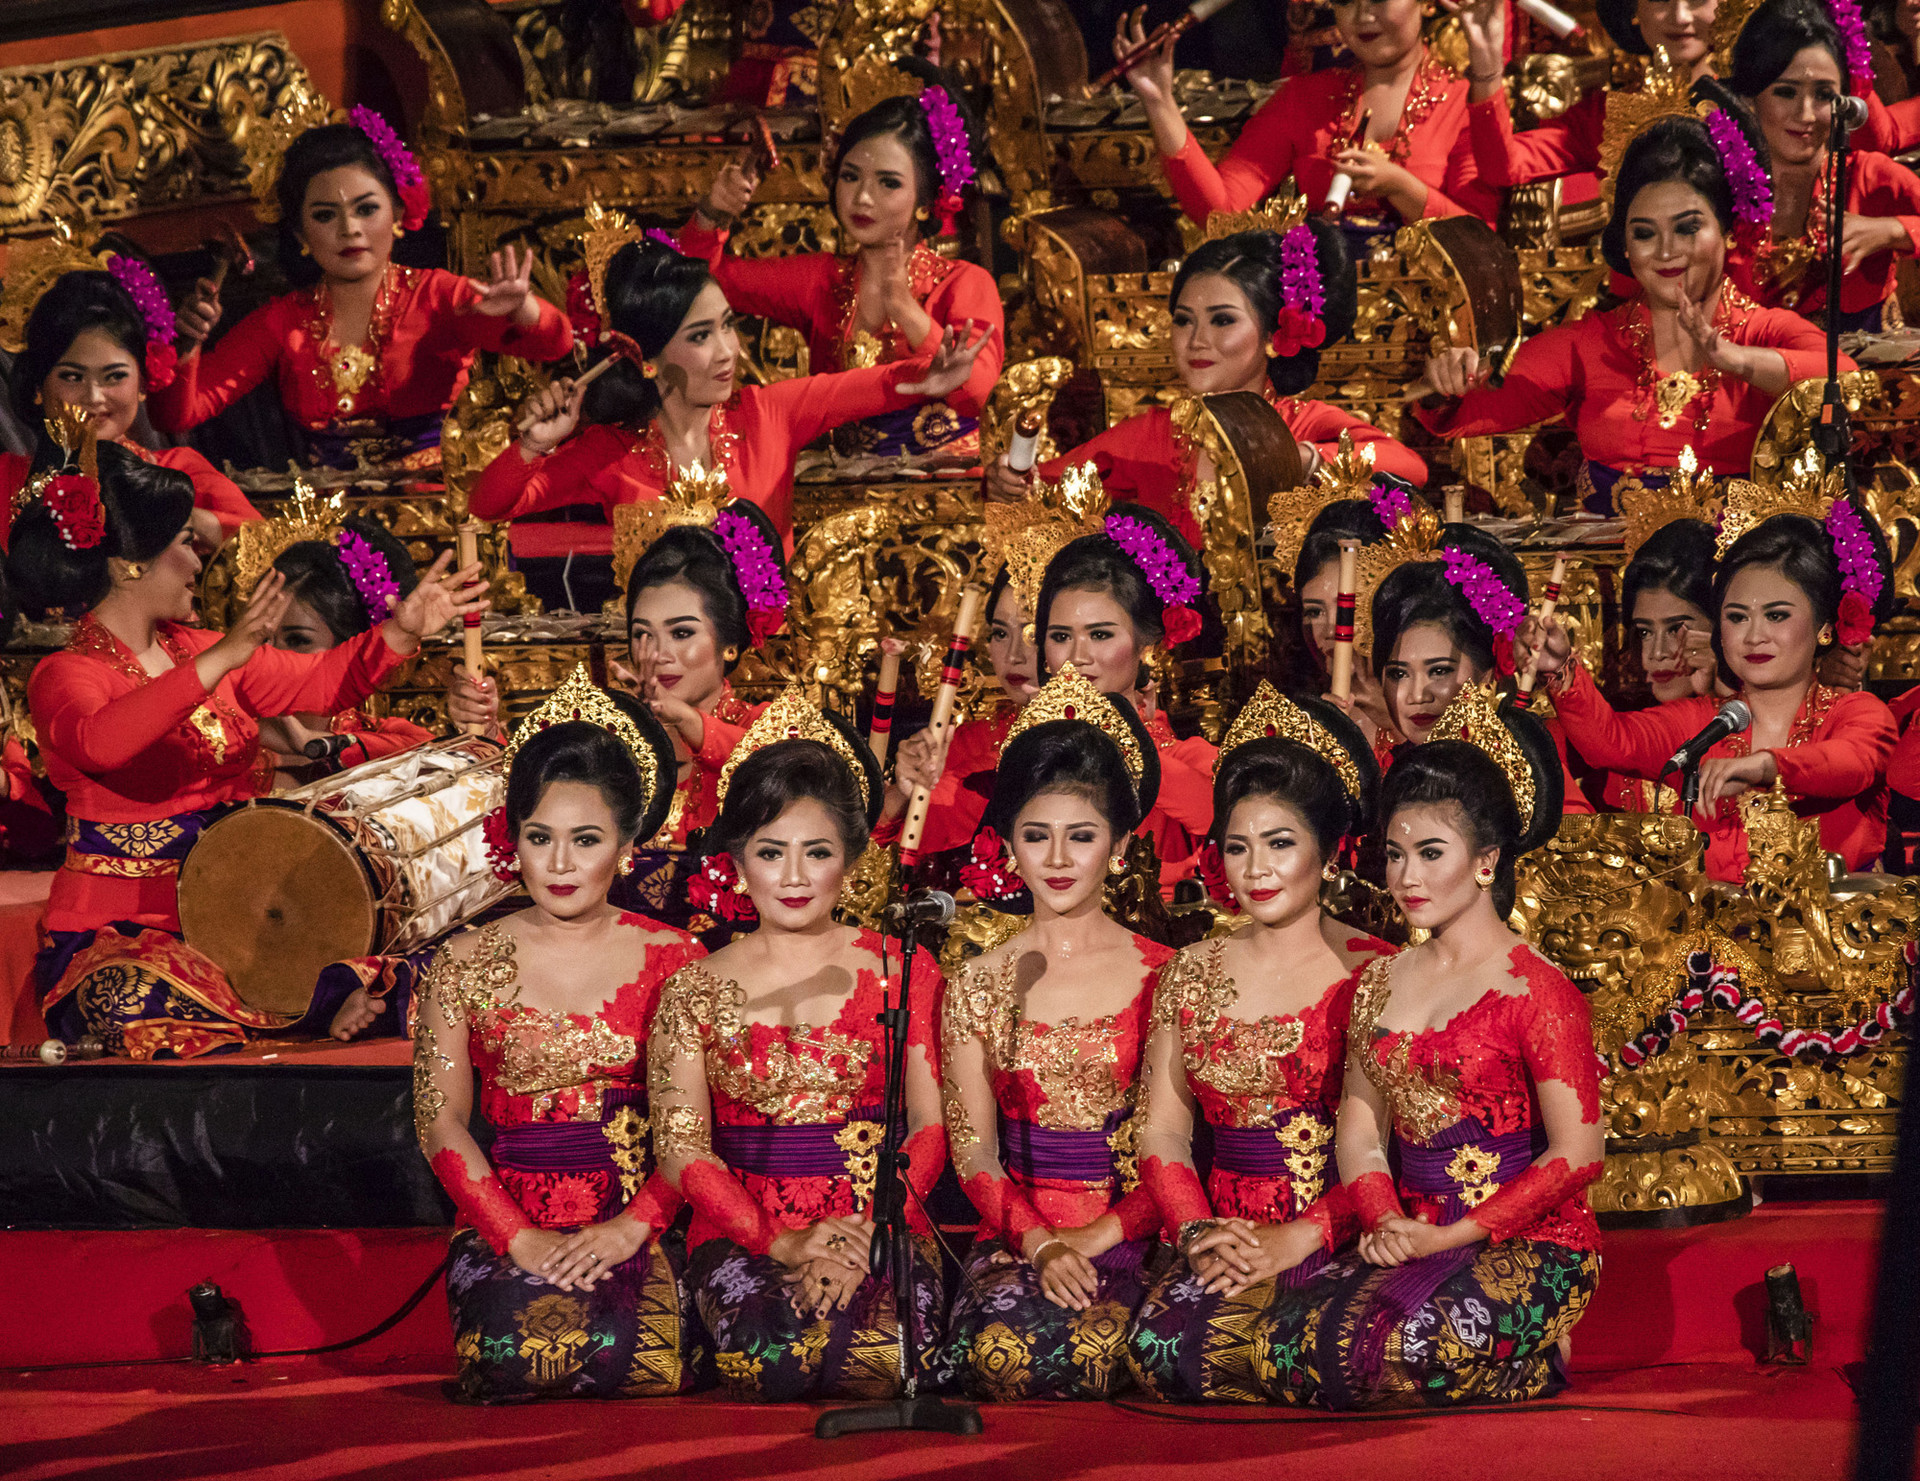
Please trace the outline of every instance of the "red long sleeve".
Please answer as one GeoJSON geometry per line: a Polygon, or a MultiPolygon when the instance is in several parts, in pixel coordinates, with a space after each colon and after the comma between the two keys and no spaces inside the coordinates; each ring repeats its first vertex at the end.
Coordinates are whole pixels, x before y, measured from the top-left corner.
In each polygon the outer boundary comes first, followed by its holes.
{"type": "Polygon", "coordinates": [[[657,1235],[670,1225],[685,1201],[662,1173],[655,1171],[620,1212],[619,1216],[649,1226],[653,1234],[657,1235]]]}
{"type": "Polygon", "coordinates": [[[948,1162],[948,1139],[944,1123],[936,1122],[910,1134],[901,1147],[908,1163],[906,1176],[910,1192],[906,1209],[907,1223],[915,1233],[932,1234],[932,1226],[926,1210],[926,1203],[948,1162]]]}
{"type": "Polygon", "coordinates": [[[396,653],[387,642],[379,625],[320,654],[298,654],[263,646],[234,675],[234,691],[248,711],[257,716],[307,712],[328,714],[357,705],[375,691],[383,678],[411,656],[396,653]]]}
{"type": "Polygon", "coordinates": [[[219,521],[224,535],[231,536],[242,524],[262,518],[237,484],[220,472],[200,453],[188,447],[175,447],[154,452],[135,448],[138,454],[155,463],[187,474],[193,483],[195,508],[212,512],[219,521]]]}
{"type": "Polygon", "coordinates": [[[1337,454],[1341,433],[1347,434],[1356,451],[1368,445],[1373,448],[1375,470],[1407,480],[1416,487],[1425,487],[1430,473],[1424,459],[1384,431],[1326,402],[1288,398],[1277,401],[1276,409],[1297,441],[1313,445],[1323,458],[1330,459],[1337,454]]]}
{"type": "Polygon", "coordinates": [[[1514,131],[1504,88],[1485,101],[1467,104],[1468,128],[1478,175],[1488,185],[1500,189],[1597,170],[1604,124],[1606,92],[1599,90],[1590,92],[1564,114],[1525,131],[1514,131]]]}
{"type": "Polygon", "coordinates": [[[180,432],[202,424],[256,388],[276,366],[282,347],[295,335],[299,312],[292,294],[262,305],[226,332],[213,346],[182,356],[171,385],[149,391],[149,409],[154,423],[164,431],[180,432]]]}
{"type": "Polygon", "coordinates": [[[475,1179],[460,1153],[451,1148],[444,1148],[431,1158],[432,1169],[453,1202],[461,1218],[483,1236],[497,1255],[507,1255],[511,1241],[519,1232],[536,1227],[492,1172],[475,1179]]]}
{"type": "Polygon", "coordinates": [[[1029,1230],[1047,1227],[1047,1221],[1041,1217],[1017,1185],[1009,1178],[982,1172],[962,1180],[962,1188],[980,1216],[979,1236],[1004,1239],[1018,1253],[1022,1238],[1029,1230]]]}
{"type": "Polygon", "coordinates": [[[1212,773],[1219,749],[1201,737],[1191,737],[1160,748],[1161,779],[1154,810],[1170,816],[1197,837],[1210,831],[1213,821],[1212,773]]]}
{"type": "Polygon", "coordinates": [[[1354,1214],[1363,1230],[1374,1231],[1387,1217],[1404,1217],[1405,1212],[1391,1177],[1384,1172],[1372,1171],[1345,1185],[1354,1214]]]}
{"type": "Polygon", "coordinates": [[[1892,751],[1888,766],[1887,781],[1892,790],[1910,798],[1920,798],[1920,724],[1910,724],[1892,751]]]}
{"type": "Polygon", "coordinates": [[[433,732],[400,717],[392,716],[373,721],[355,711],[335,717],[332,733],[352,736],[351,742],[339,759],[343,768],[395,754],[432,739],[433,732]]]}
{"type": "Polygon", "coordinates": [[[1186,1161],[1169,1162],[1157,1156],[1143,1156],[1139,1165],[1141,1186],[1147,1190],[1158,1208],[1163,1228],[1175,1234],[1188,1221],[1211,1217],[1213,1211],[1210,1201],[1194,1167],[1186,1161]]]}
{"type": "Polygon", "coordinates": [[[474,518],[492,521],[508,520],[539,511],[579,503],[604,502],[603,492],[594,486],[595,480],[633,453],[637,442],[632,434],[619,427],[596,424],[587,426],[555,450],[530,463],[523,457],[516,444],[510,443],[484,470],[470,491],[469,508],[474,518]]]}
{"type": "Polygon", "coordinates": [[[1337,1184],[1297,1216],[1313,1222],[1320,1227],[1322,1247],[1329,1252],[1336,1251],[1355,1239],[1361,1231],[1360,1221],[1351,1191],[1343,1184],[1337,1184]]]}
{"type": "Polygon", "coordinates": [[[766,1255],[773,1241],[784,1228],[729,1170],[703,1159],[691,1161],[682,1173],[680,1191],[699,1217],[719,1233],[752,1254],[766,1255]]]}
{"type": "Polygon", "coordinates": [[[126,693],[117,693],[106,671],[85,659],[58,652],[41,661],[29,682],[30,704],[40,742],[81,771],[104,775],[126,768],[181,723],[208,697],[192,662],[182,663],[163,675],[126,693]]]}

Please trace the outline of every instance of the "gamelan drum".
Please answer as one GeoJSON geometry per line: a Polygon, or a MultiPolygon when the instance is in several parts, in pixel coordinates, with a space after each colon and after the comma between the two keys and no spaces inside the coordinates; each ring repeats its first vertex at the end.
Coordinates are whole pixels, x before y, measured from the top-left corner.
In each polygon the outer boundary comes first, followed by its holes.
{"type": "Polygon", "coordinates": [[[505,752],[485,737],[460,737],[430,742],[347,770],[278,796],[254,800],[205,828],[182,865],[177,893],[184,940],[223,968],[238,995],[252,1008],[297,1015],[309,1007],[321,969],[344,958],[417,951],[505,895],[510,888],[493,878],[482,822],[505,798],[505,752]]]}

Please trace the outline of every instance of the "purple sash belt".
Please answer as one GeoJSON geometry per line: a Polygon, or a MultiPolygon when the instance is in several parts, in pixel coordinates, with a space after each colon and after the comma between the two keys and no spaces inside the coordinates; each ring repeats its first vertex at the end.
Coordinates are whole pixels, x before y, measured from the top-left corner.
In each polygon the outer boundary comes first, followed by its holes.
{"type": "Polygon", "coordinates": [[[1110,1112],[1099,1130],[1058,1129],[1000,1116],[998,1130],[1002,1162],[1008,1172],[1021,1179],[1097,1183],[1114,1181],[1119,1175],[1113,1137],[1132,1113],[1126,1107],[1110,1112]]]}
{"type": "Polygon", "coordinates": [[[1213,1126],[1214,1167],[1239,1176],[1288,1179],[1297,1182],[1307,1180],[1305,1170],[1294,1165],[1303,1158],[1321,1157],[1321,1182],[1324,1187],[1326,1170],[1330,1167],[1333,1112],[1318,1102],[1287,1112],[1274,1128],[1213,1126]]]}
{"type": "MultiPolygon", "coordinates": [[[[1467,1118],[1444,1131],[1426,1146],[1416,1146],[1395,1133],[1391,1150],[1403,1188],[1440,1199],[1444,1223],[1454,1222],[1491,1197],[1500,1185],[1518,1176],[1547,1145],[1543,1126],[1493,1136],[1476,1118],[1467,1118]]],[[[1371,1310],[1354,1355],[1354,1376],[1366,1385],[1378,1381],[1390,1333],[1433,1298],[1442,1285],[1472,1264],[1481,1250],[1477,1243],[1414,1260],[1387,1272],[1374,1291],[1371,1310]]]]}
{"type": "Polygon", "coordinates": [[[615,1112],[626,1105],[636,1105],[644,1115],[646,1098],[643,1088],[612,1086],[602,1092],[603,1119],[596,1121],[534,1122],[502,1128],[497,1134],[489,1156],[495,1164],[523,1172],[564,1172],[599,1171],[614,1167],[615,1144],[606,1133],[615,1112]]]}
{"type": "Polygon", "coordinates": [[[878,1122],[883,1108],[874,1106],[853,1109],[845,1122],[786,1125],[715,1125],[711,1140],[714,1153],[732,1170],[767,1177],[851,1177],[850,1161],[853,1154],[839,1141],[851,1121],[878,1122]]]}

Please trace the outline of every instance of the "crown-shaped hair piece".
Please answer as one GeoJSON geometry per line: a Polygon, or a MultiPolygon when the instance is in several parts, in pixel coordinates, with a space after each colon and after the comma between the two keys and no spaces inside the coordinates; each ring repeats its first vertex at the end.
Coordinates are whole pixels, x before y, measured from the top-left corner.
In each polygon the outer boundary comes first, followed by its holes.
{"type": "Polygon", "coordinates": [[[1647,540],[1666,525],[1684,519],[1699,519],[1713,525],[1720,517],[1722,506],[1718,482],[1711,473],[1702,474],[1691,445],[1682,448],[1676,470],[1665,488],[1650,489],[1636,477],[1624,477],[1615,484],[1613,496],[1616,512],[1625,520],[1624,555],[1630,562],[1647,540]]]}
{"type": "Polygon", "coordinates": [[[1844,495],[1844,481],[1839,471],[1823,471],[1817,450],[1809,447],[1777,480],[1761,483],[1746,479],[1731,479],[1726,483],[1724,506],[1716,536],[1716,556],[1723,559],[1736,541],[1770,517],[1783,514],[1800,514],[1823,524],[1835,499],[1844,495]]]}
{"type": "Polygon", "coordinates": [[[74,225],[62,218],[55,218],[53,234],[37,240],[16,244],[10,250],[4,284],[0,291],[0,347],[17,356],[26,349],[26,323],[39,300],[60,277],[72,271],[107,271],[107,261],[89,248],[74,225]]]}
{"type": "Polygon", "coordinates": [[[1110,504],[1093,462],[1066,467],[1057,483],[1035,478],[1029,498],[1015,503],[991,503],[985,506],[982,572],[990,575],[1006,565],[1010,587],[1032,618],[1037,618],[1038,595],[1047,566],[1063,546],[1079,536],[1101,533],[1110,504]]]}
{"type": "Polygon", "coordinates": [[[1348,432],[1341,431],[1336,455],[1320,464],[1308,485],[1275,493],[1268,501],[1266,535],[1273,541],[1276,565],[1290,576],[1298,561],[1312,522],[1332,503],[1368,497],[1375,478],[1375,452],[1371,442],[1356,449],[1348,432]]]}
{"type": "Polygon", "coordinates": [[[1262,738],[1281,738],[1303,745],[1332,765],[1351,799],[1360,800],[1363,784],[1359,769],[1350,753],[1326,727],[1300,706],[1277,691],[1265,678],[1228,728],[1216,760],[1216,767],[1237,746],[1262,738]]]}
{"type": "Polygon", "coordinates": [[[1210,212],[1203,228],[1183,218],[1180,224],[1184,245],[1189,252],[1204,243],[1247,231],[1269,231],[1282,234],[1307,220],[1310,213],[1309,202],[1290,179],[1263,202],[1251,210],[1239,212],[1210,212]]]}
{"type": "Polygon", "coordinates": [[[304,131],[332,122],[333,110],[323,97],[313,90],[305,76],[300,74],[282,92],[274,112],[249,124],[243,150],[249,185],[256,202],[256,216],[264,223],[279,222],[280,214],[276,191],[285,153],[304,131]]]}
{"type": "Polygon", "coordinates": [[[1733,71],[1732,53],[1747,23],[1763,4],[1765,0],[1720,0],[1710,27],[1708,41],[1712,58],[1714,75],[1724,79],[1730,77],[1733,71]]]}
{"type": "Polygon", "coordinates": [[[1118,747],[1136,792],[1143,779],[1145,763],[1137,735],[1111,699],[1080,674],[1072,663],[1065,663],[1017,713],[1001,746],[1002,756],[1017,737],[1036,726],[1057,720],[1074,720],[1086,723],[1108,736],[1118,747]]]}
{"type": "Polygon", "coordinates": [[[716,801],[723,806],[736,769],[747,757],[763,747],[789,740],[812,740],[827,746],[847,765],[860,790],[864,802],[871,805],[869,773],[843,732],[831,723],[817,706],[811,703],[798,685],[791,685],[749,725],[719,774],[716,786],[716,801]]]}
{"type": "Polygon", "coordinates": [[[847,68],[840,80],[846,104],[846,116],[849,120],[894,97],[919,97],[927,86],[922,80],[893,65],[889,59],[869,51],[847,68]]]}
{"type": "Polygon", "coordinates": [[[593,307],[603,327],[612,327],[606,302],[605,278],[611,260],[625,245],[645,239],[644,229],[631,223],[620,213],[593,202],[587,206],[582,243],[586,274],[593,307]]]}
{"type": "Polygon", "coordinates": [[[1663,47],[1656,47],[1652,60],[1647,65],[1645,84],[1638,90],[1607,90],[1600,158],[1603,199],[1606,211],[1611,214],[1622,158],[1632,140],[1658,120],[1669,117],[1701,118],[1711,105],[1695,105],[1691,96],[1692,81],[1689,70],[1673,63],[1663,47]]]}
{"type": "Polygon", "coordinates": [[[1409,506],[1410,512],[1398,519],[1381,541],[1359,548],[1356,571],[1356,651],[1370,655],[1372,647],[1372,601],[1382,582],[1394,570],[1403,565],[1442,559],[1441,520],[1431,508],[1409,506]]]}
{"type": "Polygon", "coordinates": [[[697,461],[677,472],[660,498],[615,506],[613,526],[613,568],[617,587],[624,592],[633,567],[668,529],[689,524],[711,529],[731,495],[726,473],[718,464],[710,470],[697,461]]]}
{"type": "Polygon", "coordinates": [[[647,743],[637,725],[613,703],[607,693],[592,682],[586,664],[578,664],[563,683],[513,731],[505,752],[509,767],[523,745],[535,735],[555,725],[580,720],[607,730],[627,748],[635,763],[644,791],[643,814],[651,808],[658,783],[658,756],[647,743]]]}
{"type": "Polygon", "coordinates": [[[1538,789],[1531,760],[1499,712],[1500,696],[1493,682],[1482,684],[1463,684],[1429,733],[1429,740],[1464,740],[1491,758],[1507,778],[1522,824],[1522,833],[1526,832],[1533,818],[1538,789]]]}
{"type": "Polygon", "coordinates": [[[310,541],[331,542],[346,518],[343,492],[321,501],[305,479],[296,479],[292,499],[276,518],[242,524],[235,536],[234,587],[236,596],[244,603],[276,560],[295,544],[310,541]]]}

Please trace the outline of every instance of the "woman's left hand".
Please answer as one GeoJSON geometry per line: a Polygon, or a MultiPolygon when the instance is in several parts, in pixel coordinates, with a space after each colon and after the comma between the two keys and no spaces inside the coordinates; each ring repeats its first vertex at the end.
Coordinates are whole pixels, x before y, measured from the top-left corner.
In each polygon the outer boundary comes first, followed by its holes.
{"type": "Polygon", "coordinates": [[[490,256],[488,278],[469,280],[480,297],[474,311],[488,316],[499,317],[512,316],[524,320],[528,309],[537,319],[537,304],[531,303],[531,276],[535,257],[530,249],[522,258],[512,245],[490,256]]]}
{"type": "Polygon", "coordinates": [[[871,292],[875,293],[882,314],[887,321],[898,325],[916,306],[909,284],[907,262],[911,248],[903,238],[894,238],[883,245],[863,265],[863,291],[867,290],[869,281],[864,274],[871,273],[871,292]]]}
{"type": "Polygon", "coordinates": [[[652,1234],[651,1224],[616,1216],[603,1222],[587,1226],[567,1237],[559,1247],[542,1262],[538,1273],[551,1282],[589,1290],[613,1269],[639,1253],[652,1234]]]}
{"type": "Polygon", "coordinates": [[[1303,1219],[1281,1224],[1248,1225],[1244,1220],[1231,1220],[1196,1237],[1188,1248],[1188,1259],[1197,1274],[1208,1275],[1201,1263],[1217,1264],[1207,1284],[1208,1292],[1235,1295],[1251,1286],[1268,1281],[1300,1264],[1322,1245],[1320,1226],[1303,1219]]]}
{"type": "Polygon", "coordinates": [[[833,1310],[846,1310],[864,1279],[841,1263],[814,1260],[785,1272],[782,1278],[789,1288],[789,1300],[796,1314],[802,1317],[824,1318],[833,1310]]]}
{"type": "Polygon", "coordinates": [[[1890,217],[1870,217],[1848,213],[1844,219],[1842,230],[1842,270],[1850,273],[1858,269],[1865,260],[1886,251],[1911,250],[1911,240],[1898,219],[1890,217]]]}
{"type": "Polygon", "coordinates": [[[1701,818],[1710,818],[1721,798],[1734,798],[1755,787],[1770,787],[1779,774],[1772,751],[1761,751],[1745,756],[1709,758],[1702,762],[1699,771],[1699,794],[1697,810],[1701,818]]]}
{"type": "Polygon", "coordinates": [[[490,605],[484,595],[490,584],[480,578],[484,567],[479,561],[448,576],[453,554],[444,551],[405,599],[393,606],[386,625],[388,639],[396,651],[411,652],[421,640],[469,613],[486,611],[490,605]],[[402,641],[392,641],[397,634],[402,641]]]}
{"type": "Polygon", "coordinates": [[[1435,1226],[1423,1217],[1415,1219],[1391,1216],[1382,1220],[1375,1230],[1362,1238],[1360,1253],[1369,1263],[1389,1268],[1454,1247],[1457,1242],[1440,1226],[1435,1226]]]}
{"type": "Polygon", "coordinates": [[[1681,330],[1693,343],[1707,364],[1725,373],[1747,378],[1750,365],[1742,347],[1735,344],[1721,333],[1705,303],[1683,296],[1677,310],[1677,321],[1681,330]]]}
{"type": "Polygon", "coordinates": [[[899,384],[896,388],[902,395],[932,399],[942,398],[965,383],[972,372],[974,362],[989,337],[991,326],[982,324],[975,336],[976,320],[968,319],[959,324],[948,325],[922,379],[916,382],[899,384]]]}

